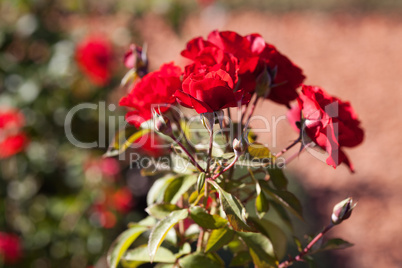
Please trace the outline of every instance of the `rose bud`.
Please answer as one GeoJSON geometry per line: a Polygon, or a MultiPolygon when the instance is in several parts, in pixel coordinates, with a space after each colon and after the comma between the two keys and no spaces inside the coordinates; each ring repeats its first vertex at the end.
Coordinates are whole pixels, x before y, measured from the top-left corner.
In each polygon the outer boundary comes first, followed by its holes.
{"type": "Polygon", "coordinates": [[[168,118],[162,115],[160,115],[156,112],[154,112],[154,124],[155,130],[159,132],[168,136],[170,136],[172,133],[172,129],[170,121],[168,118]]]}
{"type": "Polygon", "coordinates": [[[256,82],[256,86],[255,91],[258,97],[264,97],[268,96],[271,90],[270,86],[272,81],[271,76],[268,71],[266,67],[265,67],[263,71],[257,76],[256,82]]]}
{"type": "Polygon", "coordinates": [[[340,202],[334,206],[333,212],[331,217],[332,221],[332,223],[336,225],[347,219],[351,216],[352,211],[356,205],[357,204],[352,204],[353,200],[350,197],[340,202]]]}
{"type": "Polygon", "coordinates": [[[238,140],[236,137],[233,141],[233,148],[236,155],[239,156],[243,154],[243,153],[247,151],[248,145],[246,141],[245,141],[243,137],[241,137],[241,140],[238,140]]]}

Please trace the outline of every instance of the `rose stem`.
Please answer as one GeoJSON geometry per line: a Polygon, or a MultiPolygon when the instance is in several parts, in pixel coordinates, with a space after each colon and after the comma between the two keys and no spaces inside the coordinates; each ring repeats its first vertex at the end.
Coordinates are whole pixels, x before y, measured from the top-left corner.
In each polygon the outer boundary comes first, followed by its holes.
{"type": "Polygon", "coordinates": [[[301,137],[300,137],[291,144],[284,149],[280,151],[280,152],[275,155],[275,157],[279,157],[280,156],[286,152],[294,146],[299,142],[301,141],[301,137]]]}
{"type": "Polygon", "coordinates": [[[247,125],[253,114],[256,107],[257,103],[259,99],[259,98],[257,95],[251,107],[247,121],[246,120],[245,125],[247,125]]]}
{"type": "Polygon", "coordinates": [[[235,157],[233,161],[220,172],[219,173],[214,175],[211,179],[214,180],[220,176],[222,174],[228,170],[232,167],[234,166],[234,165],[237,161],[239,157],[238,155],[235,155],[235,157]]]}
{"type": "Polygon", "coordinates": [[[297,256],[293,257],[290,258],[290,259],[279,264],[278,268],[284,268],[289,266],[293,264],[293,262],[298,261],[303,261],[303,256],[305,256],[308,252],[314,245],[316,243],[333,227],[335,226],[334,224],[330,223],[329,225],[325,227],[323,231],[318,234],[297,256]]]}
{"type": "Polygon", "coordinates": [[[200,172],[205,172],[205,171],[198,163],[194,158],[188,151],[180,141],[176,140],[176,139],[173,134],[169,136],[180,146],[180,147],[186,154],[190,159],[191,161],[196,167],[200,172]]]}
{"type": "Polygon", "coordinates": [[[306,145],[302,147],[302,149],[298,152],[297,152],[286,159],[285,162],[284,162],[282,167],[283,167],[292,161],[301,154],[304,150],[314,144],[312,143],[314,142],[311,142],[306,145]]]}

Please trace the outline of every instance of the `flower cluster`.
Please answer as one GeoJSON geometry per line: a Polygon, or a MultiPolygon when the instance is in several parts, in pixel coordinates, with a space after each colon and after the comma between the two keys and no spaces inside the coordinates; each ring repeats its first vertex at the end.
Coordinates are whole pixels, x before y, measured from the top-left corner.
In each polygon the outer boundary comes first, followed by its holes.
{"type": "Polygon", "coordinates": [[[23,131],[21,130],[25,123],[24,115],[20,112],[12,109],[6,109],[4,110],[0,110],[0,159],[7,158],[23,150],[28,143],[28,139],[23,131]]]}
{"type": "MultiPolygon", "coordinates": [[[[193,109],[199,114],[214,113],[230,107],[250,106],[250,100],[255,97],[254,105],[260,99],[267,99],[290,108],[290,103],[297,99],[297,104],[288,113],[289,121],[294,125],[299,122],[300,137],[307,137],[329,154],[327,163],[335,167],[344,162],[353,172],[353,166],[343,151],[341,147],[354,147],[362,142],[364,134],[356,115],[348,102],[344,102],[330,95],[320,88],[303,84],[305,77],[302,70],[272,45],[265,42],[260,34],[252,34],[243,36],[231,31],[212,31],[205,40],[201,37],[190,40],[181,54],[191,62],[182,69],[172,63],[162,65],[159,70],[147,74],[130,88],[129,93],[121,99],[120,105],[132,108],[126,115],[127,121],[137,127],[147,120],[151,119],[153,110],[163,114],[167,113],[172,105],[179,104],[184,107],[193,109]],[[301,93],[297,90],[302,85],[301,93]]],[[[144,59],[141,48],[132,49],[126,54],[126,65],[131,68],[140,67],[140,71],[144,74],[144,59]],[[129,57],[133,62],[127,63],[129,57]],[[132,57],[136,51],[137,57],[132,57]]]]}

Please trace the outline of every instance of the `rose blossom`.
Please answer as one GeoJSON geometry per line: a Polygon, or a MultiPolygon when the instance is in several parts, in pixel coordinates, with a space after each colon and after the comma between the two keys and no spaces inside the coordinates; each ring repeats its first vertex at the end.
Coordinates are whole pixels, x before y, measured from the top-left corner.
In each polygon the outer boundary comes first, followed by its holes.
{"type": "Polygon", "coordinates": [[[2,232],[0,232],[0,259],[3,259],[6,264],[9,264],[17,262],[21,257],[21,248],[19,238],[15,235],[2,232]]]}
{"type": "Polygon", "coordinates": [[[110,43],[106,40],[100,37],[92,36],[77,45],[75,57],[78,65],[80,68],[89,78],[95,85],[104,86],[109,82],[111,76],[112,62],[113,58],[112,47],[110,43]]]}
{"type": "Polygon", "coordinates": [[[267,68],[272,80],[271,88],[266,98],[270,99],[275,102],[288,105],[290,101],[296,99],[297,95],[296,89],[299,87],[305,78],[300,68],[294,64],[285,56],[278,51],[274,46],[267,43],[264,40],[259,34],[251,34],[244,37],[234,32],[228,31],[221,32],[217,31],[212,31],[208,37],[208,41],[216,45],[225,51],[230,53],[238,59],[239,65],[239,80],[243,83],[241,87],[247,90],[251,93],[255,90],[257,77],[267,68]]]}
{"type": "Polygon", "coordinates": [[[219,69],[218,71],[212,71],[205,74],[201,73],[197,74],[192,74],[183,81],[182,90],[177,90],[175,94],[179,103],[184,106],[190,108],[194,108],[198,114],[218,111],[230,107],[237,107],[239,102],[241,103],[246,100],[243,98],[244,92],[240,91],[234,92],[234,84],[230,75],[223,70],[219,69]]]}
{"type": "Polygon", "coordinates": [[[21,151],[27,146],[28,140],[25,134],[21,130],[25,122],[23,114],[15,110],[10,109],[6,110],[0,110],[0,159],[7,158],[21,151]]]}
{"type": "Polygon", "coordinates": [[[326,161],[328,165],[335,167],[341,163],[345,163],[353,173],[353,166],[344,152],[341,147],[354,147],[358,145],[363,141],[364,133],[360,126],[360,122],[357,117],[349,102],[344,102],[337,98],[330,95],[319,87],[303,85],[302,90],[298,98],[298,105],[294,107],[288,114],[288,119],[294,126],[296,121],[300,121],[300,116],[302,116],[304,123],[301,128],[308,137],[319,146],[328,152],[329,156],[326,161]]]}
{"type": "Polygon", "coordinates": [[[157,111],[165,112],[170,108],[167,105],[175,103],[176,101],[173,95],[177,89],[181,88],[181,82],[180,78],[181,74],[181,69],[172,63],[161,65],[159,70],[146,74],[139,82],[135,84],[127,95],[121,99],[119,105],[136,109],[127,113],[126,118],[127,122],[138,127],[144,122],[152,118],[152,108],[158,108],[155,106],[159,104],[161,105],[157,111]]]}

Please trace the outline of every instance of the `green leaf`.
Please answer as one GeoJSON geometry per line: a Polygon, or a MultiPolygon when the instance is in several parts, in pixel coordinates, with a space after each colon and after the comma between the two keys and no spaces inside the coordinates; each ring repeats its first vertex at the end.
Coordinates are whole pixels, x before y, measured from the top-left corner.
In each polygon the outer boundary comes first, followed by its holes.
{"type": "Polygon", "coordinates": [[[270,176],[270,180],[273,184],[276,189],[281,190],[286,190],[288,185],[288,181],[283,172],[283,169],[280,168],[276,166],[267,169],[270,176]]]}
{"type": "Polygon", "coordinates": [[[272,222],[266,219],[250,218],[253,222],[255,227],[264,235],[269,238],[273,246],[275,254],[278,258],[278,259],[282,259],[285,256],[287,248],[287,237],[284,231],[278,226],[272,222]]]}
{"type": "Polygon", "coordinates": [[[146,212],[150,215],[160,220],[168,216],[171,212],[176,210],[180,210],[181,208],[176,205],[172,204],[155,204],[146,208],[146,212]]]}
{"type": "MultiPolygon", "coordinates": [[[[146,263],[150,262],[150,257],[147,245],[143,245],[128,251],[125,254],[122,259],[129,262],[135,262],[146,263]]],[[[153,262],[173,263],[177,260],[173,253],[169,250],[163,247],[159,247],[159,248],[154,258],[153,262]]]]}
{"type": "Polygon", "coordinates": [[[272,154],[268,147],[267,147],[260,143],[256,142],[253,143],[248,146],[248,151],[251,156],[258,159],[273,159],[275,158],[272,154]]]}
{"type": "Polygon", "coordinates": [[[186,243],[183,244],[179,250],[179,252],[175,254],[176,259],[182,257],[180,256],[186,255],[190,253],[191,253],[191,248],[190,244],[186,242],[186,243]]]}
{"type": "Polygon", "coordinates": [[[197,181],[197,176],[195,174],[191,175],[178,177],[171,182],[166,189],[163,198],[165,203],[170,203],[175,204],[183,194],[189,190],[197,181]]]}
{"type": "Polygon", "coordinates": [[[236,254],[235,255],[233,259],[232,259],[230,264],[229,267],[238,266],[245,266],[252,261],[251,255],[250,255],[249,251],[241,251],[236,254]]]}
{"type": "Polygon", "coordinates": [[[300,202],[295,195],[290,192],[286,191],[276,190],[270,187],[266,181],[260,180],[260,185],[263,191],[266,193],[276,201],[281,204],[292,213],[296,216],[303,220],[302,211],[302,207],[300,203],[300,202]]]}
{"type": "Polygon", "coordinates": [[[201,172],[198,177],[197,182],[197,191],[199,195],[200,193],[201,192],[203,188],[205,183],[205,179],[206,175],[205,172],[201,172]]]}
{"type": "Polygon", "coordinates": [[[212,231],[208,240],[205,250],[205,252],[211,252],[216,251],[222,247],[227,244],[233,239],[235,232],[231,230],[228,228],[220,228],[222,229],[217,229],[212,231]]]}
{"type": "Polygon", "coordinates": [[[278,266],[278,262],[274,252],[273,246],[270,240],[266,237],[258,233],[250,233],[238,232],[238,234],[248,246],[250,254],[253,260],[253,262],[256,267],[273,268],[278,266]]]}
{"type": "Polygon", "coordinates": [[[166,189],[169,185],[171,182],[175,180],[176,176],[170,174],[156,180],[148,192],[147,197],[147,205],[150,206],[155,203],[160,203],[163,201],[164,193],[166,189]]]}
{"type": "Polygon", "coordinates": [[[247,224],[245,208],[237,198],[233,195],[223,190],[216,182],[212,181],[211,183],[216,189],[219,193],[219,197],[224,211],[232,227],[236,231],[242,231],[249,232],[253,231],[253,228],[247,224]]]}
{"type": "Polygon", "coordinates": [[[205,255],[197,252],[186,256],[178,261],[181,268],[206,268],[204,267],[213,268],[222,268],[223,266],[205,255]]]}
{"type": "Polygon", "coordinates": [[[293,239],[297,247],[297,249],[300,253],[301,252],[303,251],[303,247],[301,242],[300,239],[294,236],[293,239]]]}
{"type": "Polygon", "coordinates": [[[134,133],[126,140],[126,138],[127,132],[132,131],[130,128],[126,128],[123,130],[118,132],[115,136],[107,151],[104,155],[104,157],[110,157],[118,155],[122,153],[128,149],[132,144],[143,136],[147,134],[152,130],[148,129],[140,129],[134,133]]]}
{"type": "Polygon", "coordinates": [[[113,268],[117,267],[118,264],[121,258],[126,251],[130,246],[141,234],[147,230],[148,230],[148,228],[144,226],[140,226],[136,225],[138,226],[134,226],[120,234],[111,247],[108,252],[107,256],[107,260],[109,267],[113,268]]]}
{"type": "Polygon", "coordinates": [[[218,229],[223,227],[227,225],[227,220],[223,218],[218,215],[212,215],[208,213],[205,209],[199,206],[195,206],[190,208],[190,215],[191,217],[194,221],[196,223],[200,226],[205,229],[218,229]]]}
{"type": "Polygon", "coordinates": [[[188,210],[186,209],[182,209],[184,210],[179,210],[171,212],[167,217],[157,223],[152,230],[150,236],[149,235],[148,245],[149,253],[151,262],[153,262],[155,256],[158,249],[165,238],[169,230],[180,221],[185,219],[188,215],[188,210]]]}
{"type": "Polygon", "coordinates": [[[262,218],[269,209],[269,202],[267,198],[264,193],[264,192],[261,191],[261,188],[258,182],[257,181],[256,188],[256,192],[257,196],[255,202],[255,206],[257,214],[260,217],[258,218],[262,218]]]}
{"type": "Polygon", "coordinates": [[[353,246],[353,244],[349,242],[339,238],[335,238],[327,241],[320,247],[319,251],[329,250],[342,249],[344,249],[353,246]]]}

